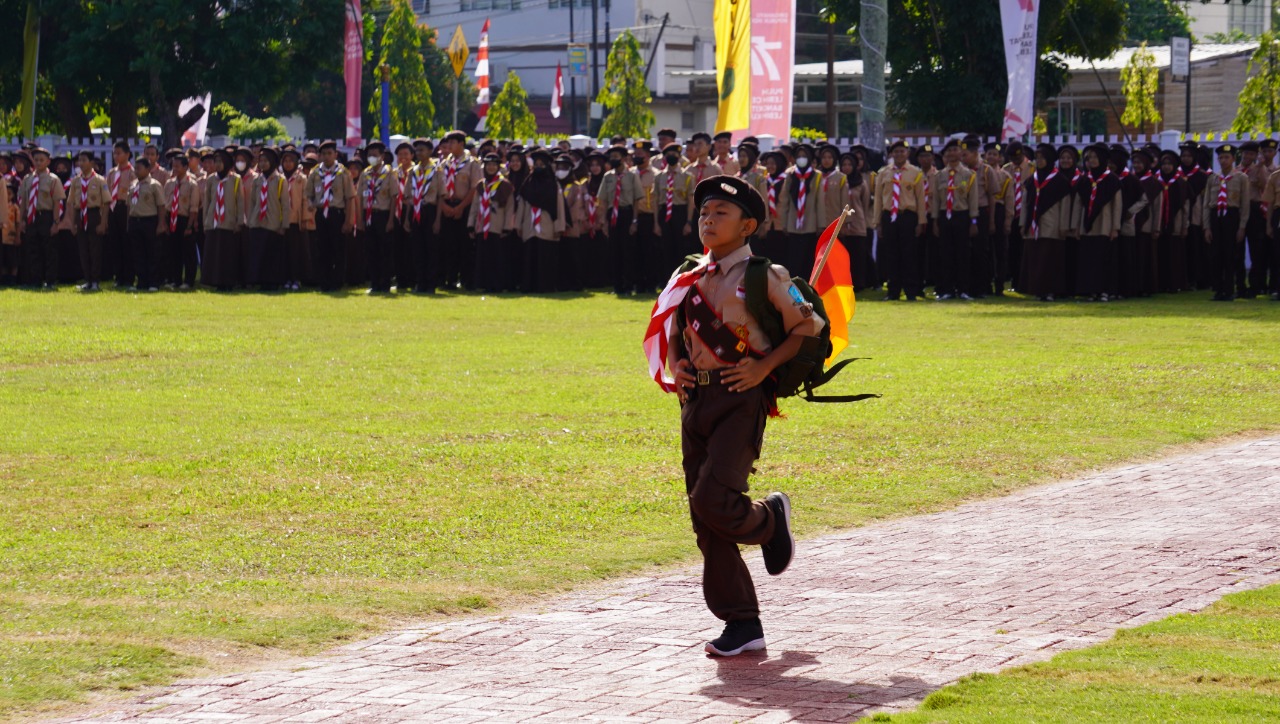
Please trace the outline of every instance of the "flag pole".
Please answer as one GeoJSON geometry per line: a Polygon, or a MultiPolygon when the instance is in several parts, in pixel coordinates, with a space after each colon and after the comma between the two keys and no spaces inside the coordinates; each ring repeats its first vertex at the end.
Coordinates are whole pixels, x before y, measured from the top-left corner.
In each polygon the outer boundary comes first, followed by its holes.
{"type": "MultiPolygon", "coordinates": [[[[838,233],[839,229],[838,227],[832,233],[822,251],[822,254],[815,264],[809,282],[810,286],[815,285],[821,272],[825,266],[834,242],[838,233]]],[[[838,224],[843,225],[845,218],[849,215],[851,208],[846,204],[839,216],[832,222],[832,226],[838,224]]]]}

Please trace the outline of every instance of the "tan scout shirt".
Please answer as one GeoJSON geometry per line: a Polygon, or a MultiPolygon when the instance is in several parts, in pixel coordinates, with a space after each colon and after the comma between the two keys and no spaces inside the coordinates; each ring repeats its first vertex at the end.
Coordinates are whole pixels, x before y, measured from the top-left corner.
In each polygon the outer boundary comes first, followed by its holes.
{"type": "Polygon", "coordinates": [[[297,169],[287,179],[287,183],[290,200],[289,208],[290,212],[288,222],[290,226],[296,225],[301,229],[315,229],[314,212],[307,208],[306,195],[307,176],[301,169],[297,169]]]}
{"type": "Polygon", "coordinates": [[[977,218],[981,201],[979,174],[960,163],[954,168],[948,166],[940,169],[932,180],[931,189],[932,208],[931,215],[934,221],[942,221],[948,218],[946,209],[948,193],[948,188],[952,186],[952,218],[958,215],[968,218],[977,218]]]}
{"type": "MultiPolygon", "coordinates": [[[[1118,191],[1106,204],[1090,226],[1086,227],[1087,201],[1077,202],[1076,209],[1079,219],[1074,225],[1081,230],[1081,236],[1099,236],[1108,237],[1114,234],[1119,235],[1121,231],[1124,209],[1122,197],[1122,192],[1118,191]]],[[[1078,183],[1089,185],[1089,179],[1083,178],[1078,183]]],[[[1153,211],[1158,213],[1158,208],[1153,211]]]]}
{"type": "Polygon", "coordinates": [[[720,168],[722,175],[737,176],[740,172],[740,166],[734,154],[728,154],[722,157],[717,157],[712,161],[720,168]]]}
{"type": "Polygon", "coordinates": [[[43,174],[30,173],[22,180],[19,191],[18,199],[23,220],[27,218],[31,190],[34,185],[39,184],[36,188],[36,212],[56,211],[57,202],[65,200],[64,188],[60,179],[52,173],[46,170],[43,174]]]}
{"type": "Polygon", "coordinates": [[[844,174],[836,168],[829,171],[821,171],[821,177],[818,184],[817,205],[818,216],[817,221],[819,233],[834,221],[844,208],[846,201],[846,188],[847,180],[844,174]]]}
{"type": "Polygon", "coordinates": [[[811,167],[808,177],[802,181],[798,169],[792,167],[789,171],[780,193],[785,196],[786,206],[783,231],[789,234],[811,234],[820,232],[821,208],[820,190],[821,172],[811,167]],[[799,199],[799,188],[800,183],[806,183],[804,218],[800,218],[799,199]]]}
{"type": "Polygon", "coordinates": [[[162,167],[158,163],[152,165],[151,173],[150,176],[163,186],[168,182],[172,175],[170,171],[162,167]]]}
{"type": "Polygon", "coordinates": [[[206,179],[205,191],[202,201],[202,206],[205,210],[203,224],[205,231],[239,231],[241,224],[241,178],[233,171],[227,173],[226,178],[220,178],[215,174],[206,179]],[[218,203],[219,189],[222,193],[224,213],[220,223],[218,219],[218,203]]]}
{"type": "Polygon", "coordinates": [[[247,226],[251,228],[261,228],[282,234],[288,227],[291,214],[291,202],[287,180],[278,169],[268,176],[259,174],[257,178],[247,184],[250,188],[249,201],[246,212],[247,226]],[[263,198],[264,184],[266,197],[265,207],[266,217],[260,220],[263,210],[263,198]]]}
{"type": "Polygon", "coordinates": [[[869,225],[868,212],[871,202],[871,186],[872,182],[869,174],[863,174],[863,181],[854,187],[846,183],[846,202],[850,208],[850,213],[841,229],[841,236],[858,237],[866,236],[869,225]]]}
{"type": "Polygon", "coordinates": [[[94,171],[86,178],[80,172],[72,176],[66,207],[67,211],[63,220],[63,227],[69,229],[79,229],[83,222],[81,215],[81,202],[82,196],[87,198],[86,212],[95,209],[100,210],[101,214],[100,223],[105,221],[105,216],[108,210],[109,196],[105,178],[94,171]]]}
{"type": "MultiPolygon", "coordinates": [[[[1167,225],[1164,219],[1164,194],[1157,195],[1152,206],[1152,212],[1145,227],[1142,231],[1148,231],[1154,236],[1160,235],[1167,226],[1171,236],[1178,237],[1185,236],[1189,222],[1190,200],[1185,198],[1180,207],[1169,209],[1167,225]]],[[[1170,179],[1169,188],[1173,188],[1177,183],[1183,183],[1184,196],[1190,195],[1189,183],[1175,179],[1170,179]]],[[[1156,173],[1154,177],[1163,189],[1164,179],[1160,173],[1156,173]]]]}
{"type": "Polygon", "coordinates": [[[679,169],[674,170],[666,169],[655,175],[653,183],[653,192],[652,197],[657,221],[660,223],[665,220],[667,202],[668,186],[670,186],[674,207],[684,206],[689,207],[689,219],[693,218],[692,208],[693,184],[692,177],[684,171],[679,169]]]}
{"type": "MultiPolygon", "coordinates": [[[[688,294],[700,294],[717,313],[724,323],[734,330],[745,328],[749,346],[762,354],[772,351],[772,344],[757,321],[747,310],[745,295],[745,280],[748,261],[752,254],[748,243],[717,261],[717,269],[704,275],[688,294]]],[[[783,266],[773,265],[768,272],[768,299],[782,315],[783,327],[788,334],[817,336],[825,324],[792,283],[790,274],[783,266]]],[[[717,357],[697,336],[695,331],[687,326],[678,333],[683,335],[684,345],[695,368],[705,370],[724,368],[728,365],[717,357]]]]}
{"type": "Polygon", "coordinates": [[[1261,199],[1265,191],[1266,185],[1272,173],[1275,169],[1264,164],[1259,160],[1253,164],[1247,169],[1239,169],[1248,177],[1251,187],[1251,193],[1250,198],[1255,202],[1261,199]]]}
{"type": "Polygon", "coordinates": [[[597,195],[599,213],[603,214],[606,220],[610,220],[615,201],[615,192],[618,183],[617,179],[621,178],[621,195],[616,199],[620,208],[629,208],[645,198],[645,193],[641,186],[639,177],[631,170],[623,169],[616,171],[611,169],[604,173],[597,195]]]}
{"type": "MultiPolygon", "coordinates": [[[[1238,208],[1240,212],[1240,228],[1245,228],[1250,215],[1251,184],[1245,174],[1233,169],[1231,173],[1225,180],[1227,191],[1227,208],[1238,208]]],[[[1218,197],[1225,178],[1216,170],[1211,173],[1202,197],[1204,219],[1207,221],[1217,214],[1218,197]]]]}
{"type": "Polygon", "coordinates": [[[183,216],[191,216],[199,211],[201,201],[197,182],[189,174],[181,179],[173,177],[163,184],[163,213],[167,216],[171,211],[174,189],[178,188],[178,215],[183,216]]]}
{"type": "Polygon", "coordinates": [[[405,206],[406,218],[412,221],[414,209],[418,211],[420,220],[425,219],[426,207],[437,203],[431,195],[435,180],[434,174],[438,164],[434,159],[426,163],[414,164],[405,188],[405,206]]]}
{"type": "Polygon", "coordinates": [[[1010,225],[1015,218],[1020,218],[1022,213],[1022,206],[1026,199],[1026,190],[1024,184],[1032,175],[1034,167],[1025,158],[1021,165],[1016,165],[1011,162],[1006,164],[1003,168],[1010,180],[1007,190],[1006,207],[1006,226],[1010,225]]]}
{"type": "Polygon", "coordinates": [[[636,177],[639,184],[639,195],[634,204],[637,214],[652,214],[655,210],[655,200],[653,194],[654,184],[657,174],[651,164],[646,164],[645,169],[633,168],[632,172],[636,177]]]}
{"type": "Polygon", "coordinates": [[[719,165],[709,160],[702,163],[692,163],[686,166],[684,170],[689,174],[692,180],[693,188],[700,182],[705,179],[721,175],[725,173],[719,165]]]}
{"type": "Polygon", "coordinates": [[[368,209],[371,200],[373,211],[392,211],[399,193],[395,172],[384,164],[375,172],[371,168],[361,175],[357,188],[357,195],[360,200],[362,212],[368,209]]]}
{"type": "Polygon", "coordinates": [[[919,168],[908,163],[900,168],[893,165],[886,166],[876,177],[872,217],[872,228],[878,228],[882,215],[890,212],[893,204],[893,183],[896,174],[899,181],[899,212],[916,212],[919,216],[918,223],[922,225],[925,221],[923,213],[926,209],[923,182],[923,174],[919,168]]]}
{"type": "Polygon", "coordinates": [[[131,186],[127,197],[129,205],[129,214],[130,218],[154,217],[159,216],[162,209],[166,208],[163,192],[163,185],[149,176],[145,179],[136,178],[131,186]]]}
{"type": "Polygon", "coordinates": [[[563,194],[557,194],[557,213],[554,221],[550,218],[550,214],[544,210],[541,215],[540,223],[541,231],[537,230],[533,221],[533,207],[522,197],[517,200],[515,211],[514,227],[520,239],[527,242],[535,237],[544,240],[553,241],[558,240],[567,227],[563,194]]]}
{"type": "Polygon", "coordinates": [[[110,196],[109,202],[111,211],[116,209],[118,204],[126,201],[127,193],[135,178],[133,167],[131,163],[123,167],[117,166],[108,171],[106,179],[110,196]]]}
{"type": "MultiPolygon", "coordinates": [[[[355,199],[355,188],[349,171],[341,164],[336,163],[328,169],[322,164],[315,167],[308,176],[306,190],[307,205],[314,210],[317,215],[323,212],[325,196],[324,189],[326,179],[331,179],[329,208],[343,211],[355,199]]],[[[353,210],[355,205],[351,204],[353,210]]]]}
{"type": "Polygon", "coordinates": [[[1268,213],[1268,222],[1276,211],[1280,210],[1280,170],[1276,170],[1269,178],[1263,194],[1261,200],[1268,213]]]}
{"type": "Polygon", "coordinates": [[[460,157],[443,159],[436,163],[435,178],[431,183],[428,202],[446,206],[449,199],[465,201],[467,196],[483,176],[483,169],[481,164],[467,153],[460,157]],[[453,181],[453,192],[449,191],[450,177],[453,181]]]}
{"type": "Polygon", "coordinates": [[[589,195],[586,186],[587,181],[583,180],[572,182],[563,187],[562,194],[564,196],[568,221],[565,232],[566,237],[578,238],[587,234],[589,217],[587,207],[587,199],[589,195]]]}
{"type": "Polygon", "coordinates": [[[493,180],[483,179],[477,184],[475,199],[471,205],[467,226],[475,232],[477,238],[483,237],[483,226],[481,215],[485,195],[489,194],[490,222],[490,237],[499,236],[511,229],[513,225],[511,216],[515,203],[514,186],[503,176],[499,173],[493,180]],[[505,201],[499,202],[499,197],[504,197],[505,201]]]}

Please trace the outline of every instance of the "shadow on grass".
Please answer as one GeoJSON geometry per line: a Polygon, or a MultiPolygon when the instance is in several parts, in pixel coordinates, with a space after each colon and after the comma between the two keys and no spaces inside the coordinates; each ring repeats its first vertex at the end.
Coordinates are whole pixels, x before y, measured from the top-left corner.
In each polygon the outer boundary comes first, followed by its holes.
{"type": "Polygon", "coordinates": [[[711,699],[766,712],[787,712],[787,721],[802,722],[853,721],[875,709],[884,707],[907,698],[917,702],[937,687],[910,676],[891,676],[889,685],[860,683],[853,677],[846,681],[823,679],[797,674],[787,675],[793,669],[806,670],[821,664],[813,653],[788,651],[771,658],[767,651],[745,653],[736,657],[715,659],[720,683],[704,686],[698,693],[711,699]]]}

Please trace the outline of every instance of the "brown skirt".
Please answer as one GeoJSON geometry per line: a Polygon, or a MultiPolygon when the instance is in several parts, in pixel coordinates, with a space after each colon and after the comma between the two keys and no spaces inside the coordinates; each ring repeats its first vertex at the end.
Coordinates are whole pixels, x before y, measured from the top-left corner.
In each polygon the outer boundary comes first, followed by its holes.
{"type": "Polygon", "coordinates": [[[240,236],[238,232],[225,229],[206,230],[202,270],[202,281],[207,285],[215,287],[233,287],[240,283],[240,263],[241,251],[240,236]]]}
{"type": "Polygon", "coordinates": [[[1065,240],[1042,238],[1025,239],[1023,249],[1020,292],[1030,295],[1041,297],[1061,293],[1065,286],[1065,240]]]}

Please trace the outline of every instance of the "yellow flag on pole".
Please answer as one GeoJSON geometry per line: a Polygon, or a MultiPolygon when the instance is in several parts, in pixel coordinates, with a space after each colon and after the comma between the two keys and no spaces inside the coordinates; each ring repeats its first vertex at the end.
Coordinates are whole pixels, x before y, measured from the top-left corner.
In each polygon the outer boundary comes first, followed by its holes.
{"type": "Polygon", "coordinates": [[[751,19],[750,0],[716,0],[714,8],[715,51],[719,104],[715,132],[747,129],[750,124],[751,78],[751,19]]]}

